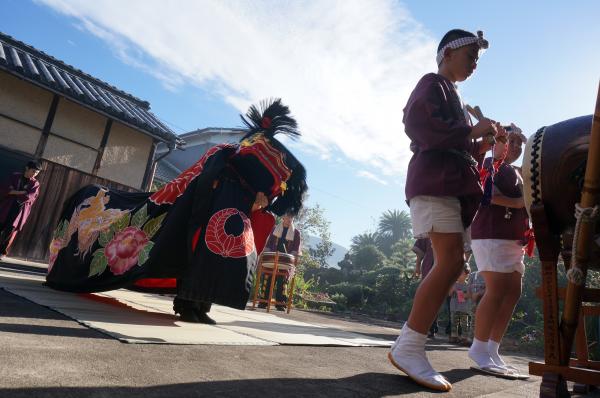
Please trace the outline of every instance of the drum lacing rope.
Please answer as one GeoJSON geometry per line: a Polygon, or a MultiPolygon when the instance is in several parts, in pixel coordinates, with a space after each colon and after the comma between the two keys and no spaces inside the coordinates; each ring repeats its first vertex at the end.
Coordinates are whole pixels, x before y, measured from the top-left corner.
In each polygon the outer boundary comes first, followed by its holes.
{"type": "Polygon", "coordinates": [[[539,204],[541,200],[541,183],[540,179],[541,167],[541,147],[546,127],[541,127],[535,134],[533,138],[533,144],[531,150],[531,186],[532,204],[539,204]]]}
{"type": "Polygon", "coordinates": [[[575,213],[576,223],[574,233],[572,248],[571,266],[567,273],[567,279],[572,283],[579,286],[585,282],[585,278],[584,274],[576,260],[576,252],[581,223],[595,223],[600,214],[600,207],[597,205],[592,208],[590,207],[586,208],[582,208],[580,204],[576,202],[575,207],[575,213]]]}

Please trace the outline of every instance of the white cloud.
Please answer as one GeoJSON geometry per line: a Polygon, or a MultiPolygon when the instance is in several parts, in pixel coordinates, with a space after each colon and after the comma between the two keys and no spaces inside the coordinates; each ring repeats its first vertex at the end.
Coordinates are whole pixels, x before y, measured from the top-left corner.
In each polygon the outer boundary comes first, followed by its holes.
{"type": "Polygon", "coordinates": [[[404,174],[410,156],[408,140],[403,132],[402,111],[411,90],[420,76],[435,67],[435,41],[410,15],[403,5],[394,0],[287,1],[271,0],[258,1],[238,0],[196,0],[169,2],[161,0],[37,0],[58,11],[78,19],[80,26],[106,41],[120,59],[161,79],[169,90],[187,82],[208,89],[242,112],[252,103],[267,97],[281,97],[297,118],[304,136],[303,143],[325,155],[338,151],[383,175],[404,174]]]}
{"type": "Polygon", "coordinates": [[[357,172],[357,176],[363,177],[369,179],[378,183],[382,185],[388,185],[387,181],[368,171],[364,170],[361,170],[357,172]]]}

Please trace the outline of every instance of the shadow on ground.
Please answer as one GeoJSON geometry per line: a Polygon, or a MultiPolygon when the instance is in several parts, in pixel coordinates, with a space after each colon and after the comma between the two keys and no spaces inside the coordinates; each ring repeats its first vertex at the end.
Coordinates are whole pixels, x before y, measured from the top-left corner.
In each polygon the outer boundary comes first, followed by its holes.
{"type": "Polygon", "coordinates": [[[0,288],[0,299],[2,303],[0,307],[0,318],[10,319],[14,319],[14,322],[8,322],[0,323],[0,332],[52,336],[110,339],[111,337],[105,335],[95,330],[83,326],[74,328],[49,325],[36,325],[28,321],[22,322],[27,319],[63,321],[66,320],[72,321],[73,320],[49,308],[35,304],[24,298],[13,294],[0,288]]]}
{"type": "MultiPolygon", "coordinates": [[[[226,397],[272,397],[276,396],[299,397],[376,397],[422,392],[422,388],[407,380],[408,377],[381,373],[363,373],[351,377],[335,379],[280,378],[224,381],[214,381],[138,387],[48,387],[0,389],[0,397],[18,398],[23,397],[59,397],[63,398],[80,397],[122,397],[126,398],[139,397],[149,398],[160,397],[199,397],[203,396],[226,397]]],[[[445,375],[454,382],[469,376],[469,372],[453,371],[445,375]]]]}

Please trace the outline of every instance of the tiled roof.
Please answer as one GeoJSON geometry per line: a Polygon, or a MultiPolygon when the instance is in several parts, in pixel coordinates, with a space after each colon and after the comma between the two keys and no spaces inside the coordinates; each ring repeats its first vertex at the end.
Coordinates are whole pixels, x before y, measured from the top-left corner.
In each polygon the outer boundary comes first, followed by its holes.
{"type": "Polygon", "coordinates": [[[157,138],[162,141],[175,143],[179,145],[181,141],[173,131],[150,112],[150,104],[96,78],[43,52],[0,32],[0,70],[4,70],[68,98],[104,113],[111,117],[157,138]]]}
{"type": "Polygon", "coordinates": [[[158,162],[154,177],[156,181],[165,182],[170,182],[180,174],[181,170],[178,169],[166,160],[163,159],[158,162]]]}
{"type": "Polygon", "coordinates": [[[184,139],[187,137],[193,137],[208,133],[217,134],[224,134],[228,133],[237,134],[249,132],[247,128],[234,128],[212,127],[208,127],[206,128],[198,129],[185,133],[181,134],[180,137],[184,139]]]}
{"type": "Polygon", "coordinates": [[[227,143],[235,143],[240,141],[241,137],[245,135],[248,131],[247,129],[237,128],[230,128],[210,127],[208,128],[198,129],[187,133],[181,134],[179,137],[185,141],[185,146],[181,147],[180,150],[171,151],[163,144],[159,145],[155,154],[155,160],[158,160],[158,164],[155,174],[155,178],[160,181],[165,182],[170,181],[179,175],[182,171],[187,169],[200,159],[205,152],[211,147],[218,144],[227,143]]]}

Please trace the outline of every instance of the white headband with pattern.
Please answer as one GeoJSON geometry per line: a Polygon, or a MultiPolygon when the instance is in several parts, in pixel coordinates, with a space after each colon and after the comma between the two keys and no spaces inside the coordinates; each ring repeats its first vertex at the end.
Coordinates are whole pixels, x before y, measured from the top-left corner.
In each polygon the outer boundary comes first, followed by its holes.
{"type": "Polygon", "coordinates": [[[489,42],[483,38],[483,31],[477,31],[477,37],[463,37],[452,41],[448,43],[441,48],[437,54],[437,64],[440,65],[444,57],[445,50],[449,48],[454,49],[473,44],[477,44],[479,47],[479,49],[487,49],[489,46],[489,42]]]}
{"type": "Polygon", "coordinates": [[[527,137],[523,134],[521,129],[513,123],[511,121],[511,126],[510,124],[511,129],[509,133],[509,137],[512,133],[513,134],[517,136],[521,139],[522,143],[527,143],[527,137]]]}

